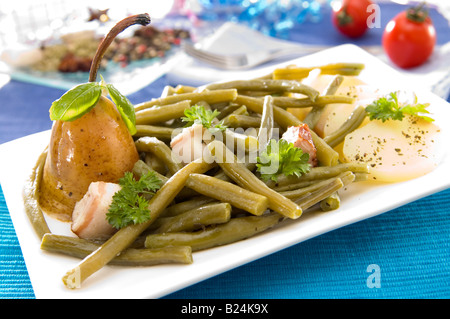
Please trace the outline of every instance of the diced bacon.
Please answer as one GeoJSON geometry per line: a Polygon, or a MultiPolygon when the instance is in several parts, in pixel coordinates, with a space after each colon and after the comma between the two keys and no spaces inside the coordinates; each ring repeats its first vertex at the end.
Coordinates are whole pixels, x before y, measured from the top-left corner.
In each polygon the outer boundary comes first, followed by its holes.
{"type": "Polygon", "coordinates": [[[202,157],[204,149],[206,145],[203,141],[203,135],[205,131],[204,127],[200,124],[196,124],[185,128],[177,135],[172,139],[170,145],[173,152],[182,163],[188,163],[202,157]]]}
{"type": "Polygon", "coordinates": [[[313,142],[311,132],[307,124],[303,124],[301,125],[288,127],[287,131],[282,135],[282,139],[283,139],[291,143],[296,147],[301,148],[303,152],[309,154],[309,163],[313,166],[317,166],[318,163],[316,154],[317,152],[316,148],[313,142]]]}
{"type": "Polygon", "coordinates": [[[72,216],[72,221],[71,230],[79,237],[85,239],[108,239],[117,230],[110,225],[106,219],[106,214],[112,202],[113,195],[121,189],[120,185],[114,183],[98,182],[92,182],[89,187],[88,190],[82,199],[76,203],[72,216]]]}

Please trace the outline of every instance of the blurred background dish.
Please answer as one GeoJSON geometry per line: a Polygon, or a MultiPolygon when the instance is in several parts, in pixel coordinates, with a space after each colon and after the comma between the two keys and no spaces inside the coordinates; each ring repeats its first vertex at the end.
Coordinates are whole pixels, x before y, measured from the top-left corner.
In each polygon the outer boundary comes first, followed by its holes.
{"type": "Polygon", "coordinates": [[[96,8],[92,8],[88,2],[84,1],[84,6],[77,2],[76,7],[70,1],[37,1],[24,1],[19,8],[6,4],[0,5],[0,72],[10,75],[12,79],[64,89],[68,89],[87,80],[91,62],[100,42],[109,29],[125,16],[146,11],[152,12],[152,25],[145,27],[135,27],[122,33],[113,43],[106,54],[100,72],[105,79],[112,81],[126,94],[133,93],[152,82],[162,75],[175,63],[181,41],[191,38],[188,30],[180,26],[172,26],[161,22],[173,7],[173,1],[168,1],[161,4],[154,1],[147,2],[145,8],[132,1],[125,6],[115,5],[111,8],[101,6],[109,4],[104,1],[95,2],[96,8]]]}

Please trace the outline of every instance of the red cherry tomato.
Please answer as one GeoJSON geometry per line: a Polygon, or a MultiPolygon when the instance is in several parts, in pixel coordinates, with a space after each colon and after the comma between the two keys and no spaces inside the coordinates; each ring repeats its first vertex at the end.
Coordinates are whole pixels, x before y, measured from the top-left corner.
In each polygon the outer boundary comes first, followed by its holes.
{"type": "Polygon", "coordinates": [[[396,16],[387,24],[382,37],[382,44],[386,53],[393,63],[402,68],[410,68],[418,66],[422,64],[429,58],[433,51],[436,41],[436,32],[431,19],[423,5],[408,9],[400,13],[396,16]]]}
{"type": "Polygon", "coordinates": [[[347,36],[352,38],[356,38],[362,36],[366,31],[368,27],[367,20],[371,14],[370,9],[368,13],[368,6],[372,4],[372,1],[368,0],[344,0],[341,5],[333,6],[332,19],[333,23],[339,32],[347,36]]]}

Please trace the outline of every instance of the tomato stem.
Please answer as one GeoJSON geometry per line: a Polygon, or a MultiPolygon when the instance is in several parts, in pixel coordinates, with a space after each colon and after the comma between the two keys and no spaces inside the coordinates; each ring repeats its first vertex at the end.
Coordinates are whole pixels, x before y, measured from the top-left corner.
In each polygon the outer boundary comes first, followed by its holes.
{"type": "Polygon", "coordinates": [[[418,5],[414,7],[409,8],[407,11],[407,19],[411,21],[421,23],[425,21],[428,16],[428,9],[426,5],[426,2],[423,2],[418,5]]]}
{"type": "Polygon", "coordinates": [[[132,15],[118,22],[109,32],[99,45],[99,46],[93,59],[91,66],[89,78],[89,82],[93,82],[96,81],[97,74],[100,64],[100,62],[109,46],[119,33],[123,31],[131,25],[140,24],[144,26],[148,25],[151,21],[150,16],[146,13],[144,14],[132,15]]]}
{"type": "Polygon", "coordinates": [[[343,9],[338,13],[336,17],[338,22],[340,26],[344,26],[349,24],[353,22],[353,18],[347,12],[347,7],[343,7],[343,9]]]}

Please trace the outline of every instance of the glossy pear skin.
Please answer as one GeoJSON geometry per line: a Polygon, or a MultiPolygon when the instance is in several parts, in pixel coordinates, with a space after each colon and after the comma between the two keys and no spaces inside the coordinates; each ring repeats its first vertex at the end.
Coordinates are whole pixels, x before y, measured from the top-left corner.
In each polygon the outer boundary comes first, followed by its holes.
{"type": "Polygon", "coordinates": [[[134,165],[139,158],[133,139],[115,106],[110,100],[102,96],[94,108],[78,119],[68,122],[54,121],[40,192],[39,203],[44,212],[62,221],[70,221],[75,203],[81,199],[87,191],[91,182],[100,181],[117,183],[126,171],[131,171],[134,165]]]}

